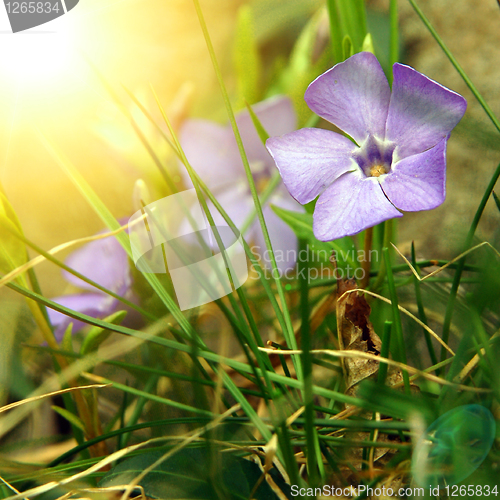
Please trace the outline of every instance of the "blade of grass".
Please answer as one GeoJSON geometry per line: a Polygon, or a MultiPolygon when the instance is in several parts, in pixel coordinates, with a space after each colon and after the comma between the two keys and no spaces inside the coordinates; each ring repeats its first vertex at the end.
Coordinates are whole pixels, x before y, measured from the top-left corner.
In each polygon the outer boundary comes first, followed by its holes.
{"type": "MultiPolygon", "coordinates": [[[[428,326],[428,322],[423,303],[422,298],[421,291],[420,282],[416,276],[413,276],[413,280],[415,292],[415,298],[417,305],[419,318],[424,324],[428,326]]],[[[424,336],[426,341],[427,348],[433,365],[436,365],[438,362],[432,342],[431,336],[427,330],[423,329],[424,336]]],[[[416,263],[415,248],[414,243],[412,240],[411,251],[412,265],[419,274],[419,270],[416,263]]],[[[440,375],[437,372],[436,375],[440,375]]]]}
{"type": "Polygon", "coordinates": [[[339,19],[339,16],[336,4],[336,0],[327,0],[327,6],[329,18],[330,34],[331,43],[334,61],[336,64],[342,61],[343,54],[342,43],[342,32],[339,19]]]}
{"type": "MultiPolygon", "coordinates": [[[[386,246],[382,250],[386,268],[387,280],[391,302],[393,315],[393,322],[395,327],[397,343],[398,346],[396,351],[398,355],[398,360],[404,364],[407,364],[406,359],[406,354],[404,344],[403,330],[398,305],[398,299],[390,262],[389,250],[386,246]]],[[[410,395],[410,386],[408,372],[402,369],[402,373],[406,392],[410,395]]]]}
{"type": "MultiPolygon", "coordinates": [[[[222,76],[204,17],[198,0],[193,0],[194,5],[218,81],[229,118],[235,137],[245,170],[260,224],[264,237],[265,243],[271,259],[272,272],[278,292],[285,321],[286,327],[283,333],[288,346],[293,349],[297,347],[290,316],[278,270],[276,261],[269,235],[268,229],[264,219],[262,209],[253,178],[248,160],[227,91],[222,76]]],[[[298,380],[302,380],[302,370],[300,360],[297,356],[292,358],[298,380]]]]}
{"type": "MultiPolygon", "coordinates": [[[[8,286],[21,294],[34,300],[42,302],[48,307],[86,323],[114,331],[138,339],[151,342],[183,352],[190,353],[194,351],[192,347],[139,330],[135,330],[103,321],[71,310],[16,284],[12,283],[8,286]]],[[[219,355],[207,350],[198,350],[198,355],[202,358],[222,364],[246,373],[252,373],[252,368],[245,363],[219,355]]],[[[363,400],[321,387],[313,386],[314,394],[328,398],[335,398],[340,402],[364,408],[365,406],[363,400]]],[[[269,371],[268,376],[272,380],[294,388],[303,389],[303,382],[296,379],[286,377],[269,371]]],[[[90,359],[90,357],[80,360],[81,364],[74,364],[70,367],[77,373],[85,371],[87,366],[93,366],[100,361],[96,358],[90,359]]],[[[103,348],[103,359],[118,355],[112,347],[103,348]]],[[[284,349],[280,354],[288,354],[284,349]]],[[[299,355],[301,351],[294,351],[299,355]]],[[[261,369],[257,368],[258,375],[261,369]]]]}
{"type": "MultiPolygon", "coordinates": [[[[391,334],[392,322],[386,321],[384,324],[381,353],[380,354],[382,358],[389,358],[390,346],[391,334]]],[[[386,378],[388,369],[388,365],[384,363],[380,363],[377,381],[384,386],[386,378]]]]}
{"type": "Polygon", "coordinates": [[[143,391],[100,376],[85,372],[81,375],[87,379],[96,383],[109,385],[125,393],[131,394],[147,400],[153,401],[184,411],[213,418],[215,415],[210,411],[201,409],[181,403],[143,391]]]}
{"type": "MultiPolygon", "coordinates": [[[[263,276],[262,269],[245,240],[243,239],[243,245],[247,256],[256,270],[259,278],[265,290],[273,308],[275,310],[278,321],[283,331],[287,328],[280,309],[266,279],[263,276]]],[[[193,175],[205,194],[210,200],[232,230],[237,238],[240,233],[224,210],[203,181],[194,170],[193,175]]],[[[131,98],[173,150],[177,157],[181,160],[181,156],[176,147],[154,120],[150,114],[131,92],[125,89],[131,98]]],[[[264,203],[271,194],[274,189],[274,182],[280,181],[279,173],[277,173],[277,179],[273,179],[262,195],[262,203],[264,203]]],[[[245,234],[246,230],[245,227],[250,225],[248,218],[242,226],[241,234],[245,234]]],[[[163,115],[163,108],[157,100],[163,115]]],[[[174,194],[179,190],[174,186],[174,194]]],[[[256,216],[256,212],[252,216],[252,220],[256,216]]],[[[168,171],[163,174],[169,176],[168,171]]]]}
{"type": "MultiPolygon", "coordinates": [[[[241,346],[246,354],[250,364],[253,366],[253,364],[244,341],[248,343],[253,352],[262,371],[267,386],[270,388],[271,384],[267,376],[266,366],[272,370],[274,370],[268,359],[264,359],[258,350],[257,345],[263,346],[263,342],[252,314],[245,295],[241,287],[234,287],[237,293],[253,334],[253,337],[232,294],[228,294],[228,298],[237,317],[240,327],[234,331],[243,335],[239,338],[241,346]]],[[[154,95],[164,119],[171,134],[175,145],[195,187],[197,194],[209,223],[217,240],[218,245],[226,264],[227,269],[232,269],[226,254],[226,250],[209,209],[203,196],[193,170],[187,158],[171,124],[159,101],[158,97],[153,89],[154,95]]],[[[256,377],[256,378],[260,386],[260,378],[256,377]]],[[[262,392],[265,393],[264,388],[261,387],[262,392]]],[[[229,275],[233,274],[233,270],[229,275]]],[[[267,405],[267,397],[265,400],[267,405]]]]}
{"type": "MultiPolygon", "coordinates": [[[[113,88],[95,65],[87,58],[87,62],[98,78],[118,108],[130,122],[134,131],[157,167],[164,180],[170,189],[176,189],[175,185],[158,157],[135,121],[130,111],[122,102],[113,88]]],[[[165,139],[169,142],[173,149],[175,149],[166,136],[165,139]]],[[[139,108],[143,108],[141,104],[139,108]]]]}
{"type": "MultiPolygon", "coordinates": [[[[398,22],[398,17],[397,0],[390,0],[390,6],[389,10],[390,22],[389,61],[391,69],[394,63],[398,62],[399,58],[399,45],[398,22]]],[[[393,75],[391,70],[389,77],[390,84],[392,84],[393,75]]]]}
{"type": "MultiPolygon", "coordinates": [[[[321,456],[317,454],[317,436],[315,431],[314,414],[314,395],[312,389],[312,363],[310,351],[311,345],[309,322],[309,299],[307,278],[308,274],[308,257],[299,260],[300,307],[301,323],[301,334],[302,354],[301,359],[302,363],[304,387],[303,392],[303,396],[305,409],[307,452],[306,458],[307,460],[307,469],[310,482],[313,487],[317,485],[320,477],[318,467],[321,456]]],[[[303,251],[308,252],[308,246],[305,240],[299,239],[299,256],[303,251]]]]}

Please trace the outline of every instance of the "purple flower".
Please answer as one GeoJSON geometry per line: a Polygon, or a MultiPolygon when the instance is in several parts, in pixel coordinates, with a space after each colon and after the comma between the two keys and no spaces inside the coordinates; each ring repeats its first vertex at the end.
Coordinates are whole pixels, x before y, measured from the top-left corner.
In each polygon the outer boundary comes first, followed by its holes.
{"type": "Polygon", "coordinates": [[[394,63],[392,94],[382,68],[373,54],[361,52],[338,64],[312,82],[305,93],[305,100],[311,110],[349,135],[356,143],[337,133],[321,129],[303,129],[278,137],[271,137],[265,144],[274,159],[286,186],[294,198],[302,204],[312,201],[319,195],[313,217],[313,233],[320,241],[328,241],[357,233],[390,218],[403,216],[398,210],[415,211],[434,209],[445,200],[446,145],[450,133],[465,113],[466,103],[464,98],[405,65],[394,63]]]}
{"type": "MultiPolygon", "coordinates": [[[[73,253],[66,259],[65,264],[76,271],[102,286],[130,300],[132,292],[131,287],[132,282],[127,254],[114,236],[103,239],[92,241],[73,253]]],[[[101,291],[64,270],[62,275],[71,283],[89,291],[88,292],[58,297],[52,300],[68,308],[95,318],[104,318],[121,308],[126,309],[119,300],[101,291]]],[[[86,324],[49,308],[48,312],[50,320],[55,329],[56,339],[61,340],[64,333],[69,323],[73,322],[73,332],[82,329],[86,324]]]]}
{"type": "MultiPolygon", "coordinates": [[[[231,218],[237,228],[241,228],[245,220],[251,213],[254,205],[242,162],[232,129],[230,125],[221,126],[209,121],[192,119],[185,122],[180,132],[180,142],[192,167],[207,184],[218,201],[231,218]]],[[[260,192],[270,178],[274,169],[273,161],[257,134],[249,113],[245,110],[237,115],[236,119],[257,188],[260,192]]],[[[254,110],[266,131],[271,135],[283,134],[295,130],[297,119],[290,100],[284,97],[276,97],[262,102],[254,106],[254,110]]],[[[279,218],[267,204],[263,210],[279,269],[282,272],[294,266],[297,239],[290,227],[279,218]]],[[[293,211],[301,211],[300,207],[281,184],[270,198],[269,203],[293,211]]],[[[259,222],[255,221],[248,232],[248,238],[258,246],[255,253],[262,256],[266,248],[259,222]]],[[[210,202],[208,205],[216,225],[225,225],[224,219],[210,202]]],[[[184,182],[189,188],[193,185],[183,167],[184,182]]]]}

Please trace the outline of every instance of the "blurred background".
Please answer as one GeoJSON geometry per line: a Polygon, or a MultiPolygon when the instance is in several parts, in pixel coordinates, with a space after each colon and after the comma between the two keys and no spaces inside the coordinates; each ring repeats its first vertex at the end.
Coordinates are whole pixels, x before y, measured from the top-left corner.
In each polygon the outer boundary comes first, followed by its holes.
{"type": "MultiPolygon", "coordinates": [[[[82,0],[71,12],[52,22],[30,31],[13,35],[3,25],[0,41],[0,180],[19,217],[27,236],[45,249],[75,238],[90,235],[102,229],[102,223],[40,141],[40,132],[74,164],[117,217],[128,217],[132,212],[132,190],[135,180],[141,177],[151,184],[159,178],[156,167],[135,134],[126,116],[121,112],[92,67],[98,71],[130,111],[133,106],[122,86],[128,87],[161,122],[149,87],[150,83],[174,120],[187,114],[225,121],[223,104],[192,2],[188,0],[82,0]]],[[[401,47],[404,61],[443,84],[465,95],[469,102],[468,112],[449,143],[448,198],[443,206],[431,212],[406,215],[400,225],[400,240],[418,237],[416,249],[427,257],[451,256],[461,240],[461,227],[467,227],[497,160],[500,147],[483,112],[407,2],[400,2],[401,47]]],[[[246,4],[251,6],[259,52],[268,68],[287,57],[302,28],[313,13],[324,5],[323,0],[202,0],[201,4],[229,90],[234,93],[234,41],[238,10],[246,4]]],[[[496,113],[500,113],[499,70],[498,58],[500,11],[496,0],[478,0],[472,9],[465,3],[452,0],[420,0],[419,4],[496,113]]],[[[43,291],[49,297],[62,293],[66,285],[57,269],[48,263],[37,268],[43,291]]],[[[387,27],[388,0],[369,0],[371,29],[382,41],[387,27]]],[[[161,138],[149,135],[163,162],[175,164],[161,138]]],[[[481,228],[488,232],[494,231],[494,208],[491,202],[481,228]]],[[[146,130],[149,126],[137,110],[133,111],[138,122],[146,130]]]]}

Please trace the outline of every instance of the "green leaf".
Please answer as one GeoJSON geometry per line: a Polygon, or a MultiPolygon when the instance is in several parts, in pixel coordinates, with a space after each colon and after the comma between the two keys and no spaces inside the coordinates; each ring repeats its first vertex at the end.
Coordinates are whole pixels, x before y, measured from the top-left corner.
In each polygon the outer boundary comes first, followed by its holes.
{"type": "Polygon", "coordinates": [[[303,206],[308,213],[313,214],[316,205],[317,199],[316,199],[304,205],[303,206]]]}
{"type": "Polygon", "coordinates": [[[56,406],[51,406],[51,408],[74,426],[85,432],[85,427],[83,423],[79,417],[63,408],[56,406]]]}
{"type": "Polygon", "coordinates": [[[246,106],[250,114],[251,119],[262,143],[265,145],[266,142],[269,137],[269,135],[263,126],[258,117],[253,110],[251,106],[250,106],[247,101],[246,106]]]}
{"type": "Polygon", "coordinates": [[[367,33],[363,41],[362,47],[362,51],[370,52],[375,55],[375,50],[374,48],[373,41],[371,33],[367,33]]]}
{"type": "MultiPolygon", "coordinates": [[[[95,326],[91,328],[91,329],[83,341],[82,346],[80,352],[83,355],[96,351],[101,343],[105,341],[111,333],[112,331],[95,326]]],[[[118,311],[104,319],[104,321],[117,325],[121,324],[127,313],[126,311],[118,311]]]]}
{"type": "MultiPolygon", "coordinates": [[[[341,48],[346,49],[342,41],[342,48],[340,45],[341,40],[345,40],[346,35],[351,40],[354,53],[360,51],[367,31],[366,24],[366,14],[364,0],[328,0],[327,5],[329,16],[333,48],[336,56],[336,63],[341,62],[338,58],[341,52],[341,48]]],[[[346,56],[345,50],[343,50],[345,60],[346,56]]]]}
{"type": "Polygon", "coordinates": [[[500,200],[496,193],[493,190],[492,194],[497,207],[500,212],[500,200]]]}
{"type": "Polygon", "coordinates": [[[13,494],[17,492],[17,491],[13,489],[9,489],[9,488],[5,483],[4,485],[4,481],[1,477],[0,480],[0,499],[5,499],[9,497],[13,494]]]}
{"type": "Polygon", "coordinates": [[[343,39],[342,48],[343,46],[343,55],[344,59],[347,59],[353,55],[354,55],[354,47],[351,39],[349,35],[346,35],[343,39]]]}
{"type": "MultiPolygon", "coordinates": [[[[313,251],[320,255],[324,256],[324,261],[328,261],[330,255],[333,249],[336,253],[337,259],[340,264],[345,263],[353,267],[356,267],[356,257],[353,244],[351,239],[347,237],[339,240],[327,242],[321,242],[315,238],[312,227],[313,221],[313,214],[308,212],[297,212],[291,211],[272,205],[271,206],[274,212],[285,222],[290,226],[299,239],[305,239],[313,251]]],[[[318,262],[317,258],[314,262],[318,262]]]]}
{"type": "Polygon", "coordinates": [[[311,112],[304,100],[304,94],[309,84],[321,73],[327,69],[331,62],[330,57],[329,48],[325,49],[318,59],[315,54],[318,29],[320,29],[322,18],[322,12],[318,10],[318,13],[312,17],[302,31],[291,53],[288,66],[281,71],[278,77],[278,85],[271,90],[276,93],[286,93],[292,100],[299,119],[299,125],[303,126],[311,116],[311,112]]]}
{"type": "MultiPolygon", "coordinates": [[[[221,453],[218,449],[211,454],[209,449],[190,449],[186,448],[179,451],[160,464],[142,479],[139,484],[144,489],[145,497],[167,499],[216,500],[220,498],[231,500],[247,500],[250,496],[254,487],[261,475],[261,471],[257,465],[240,457],[234,457],[227,453],[221,453]]],[[[125,460],[108,473],[99,483],[99,487],[107,487],[127,484],[163,456],[160,452],[150,452],[125,460]]],[[[264,479],[252,497],[258,500],[275,500],[277,497],[264,479]]],[[[290,489],[281,480],[280,488],[290,489]]]]}
{"type": "MultiPolygon", "coordinates": [[[[21,226],[15,212],[4,193],[0,184],[0,274],[7,274],[18,267],[26,263],[28,259],[27,251],[22,241],[15,235],[22,234],[21,226]]],[[[16,279],[20,285],[27,287],[27,281],[24,275],[19,275],[16,279]]]]}
{"type": "Polygon", "coordinates": [[[357,396],[366,401],[374,411],[378,411],[385,415],[389,415],[395,418],[407,420],[414,414],[421,414],[427,422],[432,422],[436,417],[436,408],[433,406],[432,401],[421,394],[407,394],[387,386],[382,386],[376,382],[367,379],[360,384],[357,396]]]}
{"type": "Polygon", "coordinates": [[[22,306],[22,302],[3,299],[0,310],[0,335],[1,339],[0,360],[0,407],[7,403],[8,397],[11,390],[11,382],[15,380],[17,381],[12,368],[15,362],[15,358],[18,357],[17,351],[20,351],[19,346],[19,337],[22,329],[21,324],[22,306]]]}
{"type": "Polygon", "coordinates": [[[69,352],[74,352],[73,344],[72,343],[73,328],[73,324],[71,321],[65,331],[61,342],[61,346],[62,350],[69,352]]]}
{"type": "Polygon", "coordinates": [[[261,63],[257,43],[255,37],[253,14],[251,6],[247,5],[243,5],[238,12],[237,24],[234,49],[234,62],[236,73],[239,94],[242,100],[252,103],[258,102],[260,98],[259,86],[261,71],[261,63]]]}

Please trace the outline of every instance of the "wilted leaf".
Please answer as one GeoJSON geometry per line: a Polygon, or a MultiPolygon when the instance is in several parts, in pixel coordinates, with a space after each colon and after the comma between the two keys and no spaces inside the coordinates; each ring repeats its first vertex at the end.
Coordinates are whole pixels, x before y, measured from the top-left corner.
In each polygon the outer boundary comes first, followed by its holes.
{"type": "MultiPolygon", "coordinates": [[[[352,279],[338,280],[337,321],[338,338],[340,349],[345,350],[351,350],[379,355],[381,350],[381,339],[375,332],[369,318],[371,309],[363,294],[357,293],[344,293],[350,290],[355,290],[358,284],[352,279]]],[[[378,372],[379,362],[371,359],[363,359],[347,358],[342,360],[347,394],[354,394],[357,385],[363,380],[372,376],[378,372]]]]}
{"type": "MultiPolygon", "coordinates": [[[[357,285],[355,279],[338,279],[337,284],[337,292],[338,296],[336,308],[338,338],[340,349],[369,353],[379,357],[382,347],[381,339],[374,330],[369,318],[371,309],[363,293],[345,293],[351,290],[357,290],[357,285]]],[[[373,359],[344,358],[342,362],[346,387],[346,394],[356,395],[359,384],[364,380],[376,378],[380,362],[373,359]]],[[[387,385],[394,385],[402,380],[401,371],[397,368],[389,367],[386,381],[387,385]]],[[[411,385],[412,390],[419,391],[417,386],[411,385]]]]}

